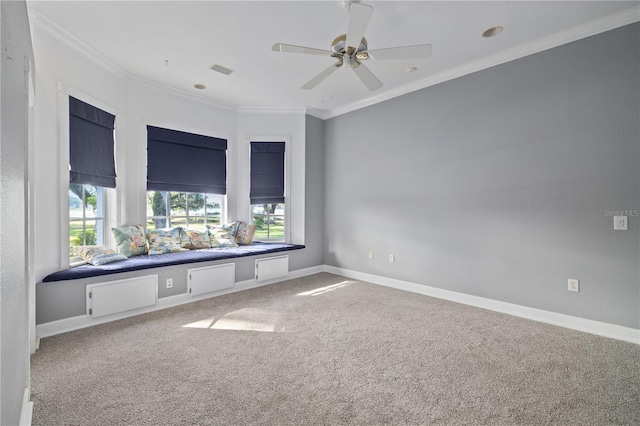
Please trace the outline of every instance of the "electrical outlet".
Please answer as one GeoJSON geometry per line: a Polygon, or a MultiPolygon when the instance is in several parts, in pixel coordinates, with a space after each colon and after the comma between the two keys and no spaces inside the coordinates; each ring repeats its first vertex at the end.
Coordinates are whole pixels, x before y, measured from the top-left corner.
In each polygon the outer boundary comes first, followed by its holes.
{"type": "Polygon", "coordinates": [[[172,278],[168,278],[166,281],[166,288],[172,288],[173,286],[173,280],[172,278]]]}
{"type": "Polygon", "coordinates": [[[568,282],[568,291],[577,292],[579,292],[579,280],[575,279],[569,279],[568,282]]]}
{"type": "Polygon", "coordinates": [[[373,251],[369,251],[368,253],[368,257],[369,259],[373,259],[374,257],[374,253],[373,251]]]}
{"type": "Polygon", "coordinates": [[[389,256],[389,261],[390,263],[394,263],[395,261],[395,255],[391,254],[389,256]]]}
{"type": "Polygon", "coordinates": [[[628,217],[626,216],[614,216],[614,230],[628,230],[628,217]]]}

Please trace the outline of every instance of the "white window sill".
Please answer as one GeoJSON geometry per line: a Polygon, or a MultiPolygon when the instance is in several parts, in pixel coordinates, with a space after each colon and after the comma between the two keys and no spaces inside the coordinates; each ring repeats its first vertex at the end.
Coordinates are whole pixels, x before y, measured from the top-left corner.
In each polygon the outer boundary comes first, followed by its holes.
{"type": "Polygon", "coordinates": [[[69,263],[69,267],[71,268],[87,264],[87,262],[82,259],[78,257],[79,258],[71,258],[69,263]]]}

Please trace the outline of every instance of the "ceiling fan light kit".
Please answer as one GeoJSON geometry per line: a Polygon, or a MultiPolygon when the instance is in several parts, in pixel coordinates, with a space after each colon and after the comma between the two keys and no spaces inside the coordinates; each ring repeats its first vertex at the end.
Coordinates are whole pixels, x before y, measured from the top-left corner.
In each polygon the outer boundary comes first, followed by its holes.
{"type": "Polygon", "coordinates": [[[431,54],[432,48],[431,44],[426,44],[388,48],[373,50],[368,50],[368,44],[364,35],[373,13],[373,7],[361,3],[351,2],[343,2],[349,13],[347,32],[335,38],[331,44],[331,50],[326,50],[302,46],[291,45],[282,43],[275,43],[272,48],[273,51],[334,57],[337,61],[303,85],[302,89],[311,90],[327,78],[339,68],[351,68],[363,84],[371,91],[381,88],[383,84],[362,62],[369,60],[390,60],[427,59],[431,54]]]}

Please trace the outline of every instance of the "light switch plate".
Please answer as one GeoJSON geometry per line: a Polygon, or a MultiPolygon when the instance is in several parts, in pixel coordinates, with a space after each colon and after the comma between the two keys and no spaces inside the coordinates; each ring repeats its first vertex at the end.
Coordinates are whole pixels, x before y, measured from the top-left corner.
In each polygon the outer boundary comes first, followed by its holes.
{"type": "Polygon", "coordinates": [[[628,230],[628,216],[614,216],[614,230],[628,230]]]}

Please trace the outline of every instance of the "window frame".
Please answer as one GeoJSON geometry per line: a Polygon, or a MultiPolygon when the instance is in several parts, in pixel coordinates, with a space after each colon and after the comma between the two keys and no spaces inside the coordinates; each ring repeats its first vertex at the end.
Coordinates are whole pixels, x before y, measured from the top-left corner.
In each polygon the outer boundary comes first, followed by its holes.
{"type": "Polygon", "coordinates": [[[176,193],[185,193],[186,205],[185,215],[171,215],[170,195],[165,198],[167,204],[165,206],[167,213],[165,216],[150,216],[146,214],[146,208],[145,211],[145,231],[148,231],[147,225],[148,221],[156,219],[165,219],[168,225],[163,229],[176,227],[170,223],[172,222],[171,218],[177,219],[186,218],[186,228],[189,229],[189,218],[204,218],[204,224],[206,229],[206,219],[212,215],[206,215],[206,201],[205,203],[205,214],[202,216],[189,216],[188,199],[188,194],[199,194],[204,196],[206,200],[207,195],[218,195],[220,198],[220,214],[219,218],[220,224],[226,223],[226,195],[218,194],[199,193],[180,191],[156,191],[154,190],[145,192],[145,205],[147,204],[146,200],[147,200],[150,192],[163,192],[167,194],[176,193]]]}
{"type": "MultiPolygon", "coordinates": [[[[254,236],[254,241],[267,242],[282,242],[286,241],[287,218],[286,217],[286,197],[285,199],[285,203],[276,203],[284,205],[284,214],[270,214],[267,210],[266,214],[267,218],[267,236],[270,232],[270,218],[275,217],[275,218],[279,217],[283,217],[284,227],[284,234],[285,238],[279,239],[281,238],[273,238],[261,239],[254,236]]],[[[265,204],[251,204],[251,224],[254,224],[253,219],[254,221],[255,214],[253,210],[253,206],[262,206],[265,204]]],[[[273,202],[268,204],[274,204],[273,202]]]]}
{"type": "Polygon", "coordinates": [[[291,179],[288,178],[291,176],[291,138],[288,136],[277,135],[275,136],[248,136],[246,144],[246,171],[245,175],[246,177],[245,194],[244,198],[247,204],[242,210],[246,212],[251,224],[253,224],[253,205],[251,204],[249,196],[251,187],[251,143],[268,142],[272,142],[276,141],[285,143],[284,162],[284,194],[285,198],[284,207],[284,239],[272,239],[266,240],[254,239],[255,241],[274,242],[291,242],[291,210],[292,202],[291,179]]]}
{"type": "MultiPolygon", "coordinates": [[[[78,184],[83,186],[88,185],[96,188],[96,192],[98,211],[101,211],[102,215],[98,215],[95,217],[87,217],[86,213],[87,211],[86,206],[85,191],[83,191],[81,200],[82,218],[74,217],[68,214],[69,235],[68,236],[69,258],[70,265],[74,266],[85,263],[81,257],[77,256],[72,256],[70,236],[71,226],[71,222],[82,222],[83,226],[83,242],[80,246],[86,246],[86,223],[93,221],[102,221],[102,226],[100,227],[96,226],[96,246],[101,245],[105,245],[106,239],[106,195],[105,193],[108,188],[86,184],[78,184]]],[[[69,195],[70,197],[71,190],[69,186],[69,195]]],[[[70,207],[69,205],[68,213],[70,213],[70,207]]]]}
{"type": "MultiPolygon", "coordinates": [[[[74,88],[67,86],[62,82],[58,80],[57,85],[58,135],[60,149],[58,161],[60,173],[58,177],[59,181],[58,188],[60,188],[59,197],[60,203],[58,207],[60,225],[59,242],[59,263],[60,269],[76,266],[85,263],[80,257],[71,257],[69,240],[70,234],[69,189],[70,181],[69,177],[70,157],[69,96],[90,104],[115,116],[114,129],[114,160],[118,171],[118,137],[124,126],[120,126],[120,116],[119,109],[103,101],[74,88]]],[[[118,213],[115,207],[117,198],[117,188],[108,188],[102,187],[103,192],[104,230],[104,245],[115,249],[115,242],[107,230],[116,226],[118,213]]]]}

